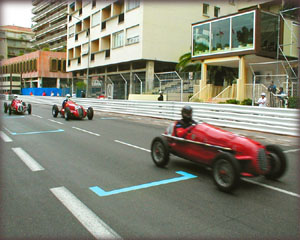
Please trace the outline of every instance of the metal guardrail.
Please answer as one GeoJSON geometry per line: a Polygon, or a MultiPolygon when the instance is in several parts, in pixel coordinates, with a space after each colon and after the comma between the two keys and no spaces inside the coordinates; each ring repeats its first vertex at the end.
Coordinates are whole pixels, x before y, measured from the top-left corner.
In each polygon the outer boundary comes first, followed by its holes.
{"type": "MultiPolygon", "coordinates": [[[[193,116],[196,121],[204,121],[213,125],[241,129],[258,131],[284,135],[299,136],[299,109],[272,108],[268,107],[263,108],[254,106],[245,106],[229,104],[217,104],[185,102],[157,101],[139,101],[117,100],[105,100],[90,98],[73,98],[74,101],[86,107],[92,107],[96,111],[108,112],[144,116],[165,119],[177,120],[181,118],[181,110],[184,105],[190,105],[193,109],[193,116]]],[[[63,97],[33,96],[20,96],[23,101],[48,105],[61,104],[64,98],[63,97]]]]}

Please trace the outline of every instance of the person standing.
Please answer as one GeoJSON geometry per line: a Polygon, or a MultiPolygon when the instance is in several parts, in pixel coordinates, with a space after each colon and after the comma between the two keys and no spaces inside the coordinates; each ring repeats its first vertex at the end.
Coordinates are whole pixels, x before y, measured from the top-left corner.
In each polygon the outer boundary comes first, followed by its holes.
{"type": "Polygon", "coordinates": [[[266,107],[267,105],[267,98],[265,96],[267,95],[264,93],[265,92],[261,93],[261,98],[259,98],[257,103],[259,106],[260,107],[266,107]]]}
{"type": "Polygon", "coordinates": [[[274,107],[275,103],[274,94],[276,94],[276,86],[272,80],[270,86],[269,84],[268,90],[270,94],[270,106],[273,107],[274,107]]]}
{"type": "Polygon", "coordinates": [[[163,101],[163,95],[161,91],[159,92],[160,96],[158,97],[158,101],[163,101]]]}

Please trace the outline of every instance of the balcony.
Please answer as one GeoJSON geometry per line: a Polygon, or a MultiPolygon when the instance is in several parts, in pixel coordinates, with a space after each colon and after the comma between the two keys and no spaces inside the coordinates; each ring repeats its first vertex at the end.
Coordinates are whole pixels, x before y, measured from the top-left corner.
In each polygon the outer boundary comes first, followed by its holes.
{"type": "Polygon", "coordinates": [[[62,9],[62,10],[54,14],[49,16],[32,27],[32,30],[35,31],[36,31],[37,28],[47,23],[51,23],[49,22],[53,21],[62,16],[65,15],[67,16],[67,12],[66,9],[62,9]]]}
{"type": "Polygon", "coordinates": [[[62,31],[56,34],[48,36],[48,37],[42,39],[32,43],[35,45],[42,45],[53,41],[57,41],[59,39],[67,36],[67,30],[63,31],[62,31]]]}
{"type": "Polygon", "coordinates": [[[36,37],[41,37],[41,36],[50,32],[57,29],[65,27],[67,24],[67,23],[66,19],[62,19],[64,20],[60,21],[57,23],[53,25],[51,25],[48,27],[40,31],[37,31],[36,33],[36,37]]]}
{"type": "Polygon", "coordinates": [[[274,54],[277,47],[276,41],[278,34],[278,18],[276,15],[258,10],[254,10],[246,12],[206,21],[192,25],[192,58],[200,58],[214,57],[217,55],[235,55],[238,53],[248,54],[260,52],[266,56],[267,55],[274,54]]]}
{"type": "Polygon", "coordinates": [[[47,2],[41,1],[43,2],[40,2],[37,6],[32,9],[32,13],[34,14],[45,8],[50,5],[50,2],[46,1],[47,2]]]}
{"type": "Polygon", "coordinates": [[[41,19],[48,16],[46,16],[46,15],[52,12],[58,11],[56,9],[62,8],[62,6],[66,13],[67,11],[67,3],[59,3],[61,4],[53,5],[49,5],[49,7],[48,7],[41,12],[37,14],[37,15],[32,18],[33,23],[34,22],[38,22],[40,18],[41,19]]]}

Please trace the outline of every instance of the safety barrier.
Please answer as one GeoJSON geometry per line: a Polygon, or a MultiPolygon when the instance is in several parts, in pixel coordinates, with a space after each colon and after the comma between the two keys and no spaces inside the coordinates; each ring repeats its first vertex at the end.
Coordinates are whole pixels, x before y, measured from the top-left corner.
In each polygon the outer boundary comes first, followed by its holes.
{"type": "MultiPolygon", "coordinates": [[[[293,136],[299,136],[299,109],[272,108],[268,107],[245,106],[230,104],[219,104],[184,102],[158,101],[145,101],[111,100],[106,100],[90,98],[74,98],[73,100],[85,107],[92,107],[96,111],[108,112],[144,116],[165,119],[177,120],[181,118],[181,108],[188,103],[193,109],[193,116],[196,121],[203,121],[217,126],[234,128],[258,131],[293,136]]],[[[63,97],[20,96],[24,101],[33,103],[46,104],[46,105],[61,104],[63,100],[63,97]]]]}

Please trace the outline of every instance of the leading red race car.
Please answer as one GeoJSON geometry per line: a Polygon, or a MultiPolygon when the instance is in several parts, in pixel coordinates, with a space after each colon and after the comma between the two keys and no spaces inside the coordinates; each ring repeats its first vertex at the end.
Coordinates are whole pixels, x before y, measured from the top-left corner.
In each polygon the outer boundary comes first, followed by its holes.
{"type": "Polygon", "coordinates": [[[218,188],[222,191],[227,192],[231,192],[238,186],[241,176],[246,177],[264,175],[266,178],[274,180],[279,178],[285,173],[287,166],[287,162],[286,157],[282,150],[276,145],[269,145],[265,146],[253,140],[246,137],[237,135],[205,123],[205,122],[195,124],[191,131],[183,138],[176,137],[175,131],[176,131],[174,123],[169,126],[163,135],[153,139],[151,146],[151,155],[154,162],[158,167],[163,167],[167,165],[169,161],[169,153],[211,167],[214,181],[218,188]]]}
{"type": "Polygon", "coordinates": [[[27,104],[21,100],[14,96],[14,98],[11,102],[11,103],[4,102],[4,112],[9,114],[10,116],[12,113],[19,114],[23,114],[27,112],[29,113],[27,114],[31,114],[32,110],[32,108],[31,104],[27,104]]]}
{"type": "Polygon", "coordinates": [[[86,117],[86,115],[89,120],[92,120],[94,115],[94,112],[92,107],[90,107],[86,110],[81,106],[77,104],[73,101],[72,100],[68,100],[60,110],[59,109],[57,105],[53,105],[52,109],[52,113],[53,117],[57,118],[58,113],[67,120],[72,119],[82,119],[86,117]]]}

